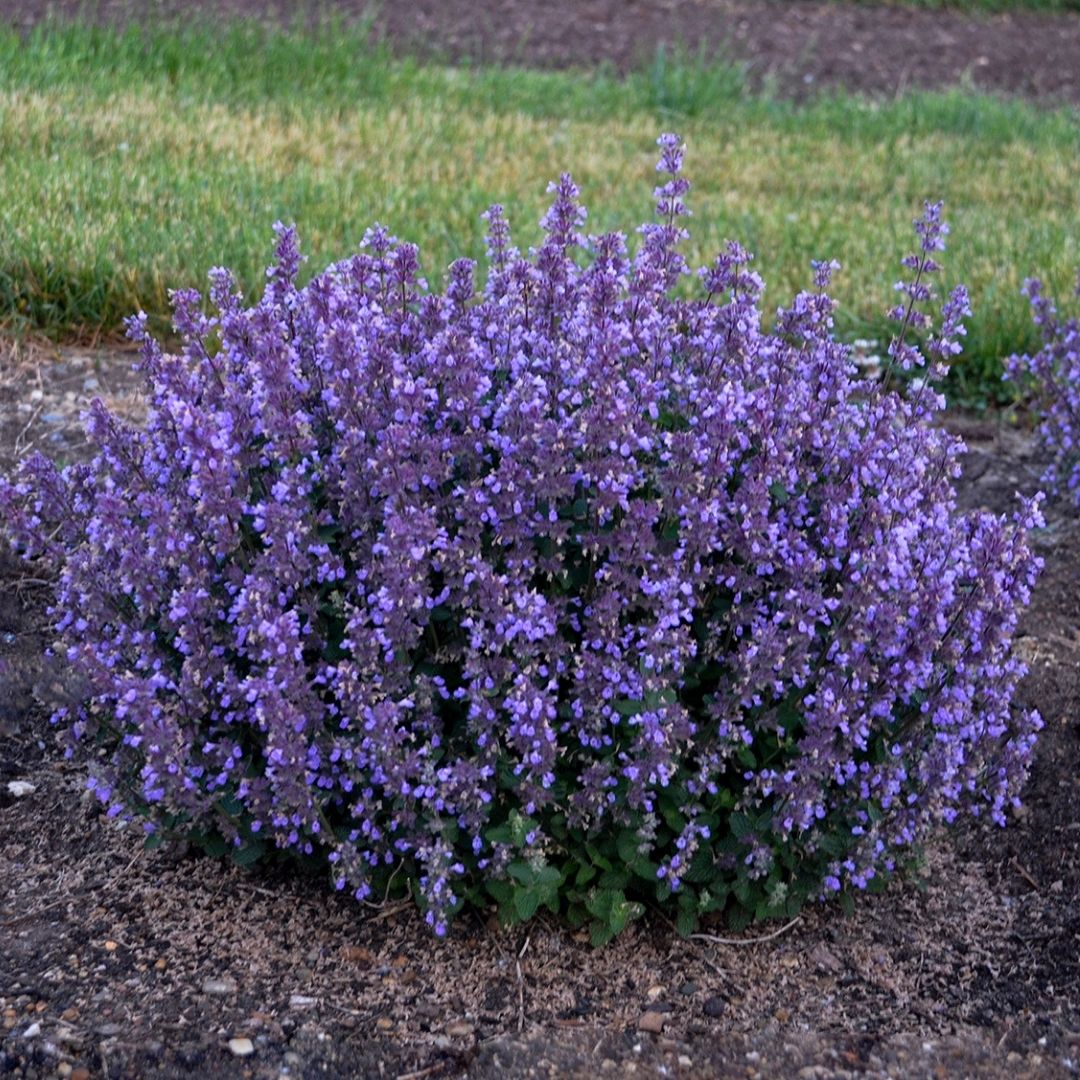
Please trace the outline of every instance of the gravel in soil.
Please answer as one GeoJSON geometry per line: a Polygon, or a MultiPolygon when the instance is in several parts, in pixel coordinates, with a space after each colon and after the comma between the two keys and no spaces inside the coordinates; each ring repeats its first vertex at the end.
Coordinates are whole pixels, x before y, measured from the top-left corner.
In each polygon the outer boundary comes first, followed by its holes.
{"type": "MultiPolygon", "coordinates": [[[[861,901],[850,918],[833,908],[811,907],[788,929],[754,928],[735,944],[679,938],[661,917],[649,917],[603,951],[545,919],[505,932],[477,914],[461,918],[446,941],[435,941],[410,905],[361,908],[329,890],[324,881],[245,871],[177,849],[145,853],[136,833],[104,817],[84,789],[83,768],[60,754],[46,719],[46,705],[63,691],[63,671],[42,668],[45,592],[11,559],[0,567],[0,909],[0,1074],[25,1077],[430,1077],[582,1076],[821,1077],[1065,1076],[1080,1067],[1080,736],[1080,523],[1053,505],[1038,543],[1047,563],[1018,643],[1032,669],[1022,692],[1047,720],[1024,808],[1005,831],[972,821],[931,843],[921,885],[909,880],[861,901]]],[[[21,360],[21,379],[0,379],[0,469],[10,464],[14,433],[80,454],[75,418],[91,376],[136,414],[139,402],[128,395],[130,356],[65,349],[44,364],[21,360]],[[37,389],[35,419],[22,407],[37,389]]],[[[994,419],[952,419],[970,445],[962,505],[1007,509],[1014,491],[1036,489],[1042,462],[1025,432],[994,419]]]]}
{"type": "Polygon", "coordinates": [[[684,44],[693,52],[722,53],[746,64],[753,83],[773,82],[782,93],[803,96],[819,88],[839,88],[890,97],[912,87],[935,88],[959,85],[1042,100],[1080,103],[1080,14],[1003,13],[995,15],[926,9],[898,4],[877,6],[814,0],[544,0],[414,0],[409,3],[375,4],[367,0],[105,0],[0,0],[0,20],[25,28],[48,15],[86,15],[110,22],[185,19],[198,10],[213,17],[246,16],[292,21],[328,12],[340,17],[371,17],[376,31],[402,50],[419,50],[454,59],[507,62],[550,67],[612,65],[621,70],[652,60],[659,43],[684,44]]]}

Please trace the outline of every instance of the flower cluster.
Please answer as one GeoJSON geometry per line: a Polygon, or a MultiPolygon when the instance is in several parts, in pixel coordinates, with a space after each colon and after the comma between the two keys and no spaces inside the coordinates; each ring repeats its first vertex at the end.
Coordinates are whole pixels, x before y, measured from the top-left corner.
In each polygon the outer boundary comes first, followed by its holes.
{"type": "MultiPolygon", "coordinates": [[[[1034,322],[1043,335],[1043,347],[1033,356],[1012,356],[1007,363],[1006,377],[1034,384],[1037,408],[1041,416],[1039,431],[1044,448],[1051,454],[1052,460],[1043,482],[1080,508],[1080,321],[1075,317],[1065,320],[1061,319],[1053,302],[1043,295],[1042,282],[1030,278],[1024,285],[1024,293],[1030,300],[1034,322]]],[[[1080,297],[1080,279],[1075,293],[1080,297]]]]}
{"type": "MultiPolygon", "coordinates": [[[[623,234],[589,236],[571,177],[555,183],[539,247],[522,256],[499,205],[487,212],[489,272],[480,286],[472,261],[455,261],[440,293],[420,277],[417,249],[374,227],[359,252],[298,287],[301,259],[293,230],[281,227],[263,298],[247,307],[226,270],[210,272],[211,316],[193,291],[174,294],[180,353],[168,355],[133,318],[149,405],[145,427],[127,426],[95,401],[85,419],[97,456],[61,471],[35,456],[0,491],[7,534],[22,552],[55,564],[57,645],[86,687],[85,700],[55,716],[74,737],[104,745],[91,784],[112,813],[141,813],[148,834],[183,830],[255,858],[266,846],[327,860],[336,885],[365,900],[408,880],[437,933],[464,900],[497,897],[526,919],[540,902],[617,930],[639,910],[630,897],[679,903],[680,928],[710,910],[772,915],[812,897],[880,880],[931,826],[968,810],[1001,820],[1024,780],[1039,717],[1012,707],[1022,667],[1009,645],[1038,567],[1025,539],[1038,505],[1021,504],[1013,521],[955,511],[961,444],[930,421],[943,402],[925,378],[891,389],[859,380],[849,349],[833,338],[832,263],[815,264],[813,285],[763,326],[761,282],[745,249],[731,242],[688,292],[682,144],[663,135],[655,222],[643,226],[633,255],[623,234]]],[[[944,233],[939,206],[928,206],[890,357],[907,371],[926,364],[908,335],[929,325],[930,280],[944,233]]],[[[955,292],[929,353],[952,356],[967,298],[955,292]]]]}

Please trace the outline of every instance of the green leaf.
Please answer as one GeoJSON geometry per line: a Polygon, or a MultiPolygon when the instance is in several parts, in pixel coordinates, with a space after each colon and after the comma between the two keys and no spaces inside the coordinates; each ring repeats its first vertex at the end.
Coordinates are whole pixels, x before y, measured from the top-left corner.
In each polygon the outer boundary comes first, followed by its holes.
{"type": "Polygon", "coordinates": [[[631,874],[628,869],[622,868],[607,871],[601,876],[598,883],[600,887],[604,889],[624,890],[631,880],[631,874]]]}
{"type": "Polygon", "coordinates": [[[755,824],[747,814],[740,812],[736,812],[731,815],[729,823],[729,828],[732,835],[739,839],[748,838],[755,834],[755,824]]]}
{"type": "Polygon", "coordinates": [[[198,841],[198,846],[208,855],[214,858],[219,858],[225,855],[229,851],[230,846],[223,837],[215,833],[203,834],[198,841]]]}
{"type": "Polygon", "coordinates": [[[716,874],[715,862],[710,847],[702,845],[695,853],[688,868],[681,876],[683,881],[692,884],[700,884],[712,881],[716,874]]]}
{"type": "Polygon", "coordinates": [[[639,852],[640,840],[635,830],[627,829],[620,831],[616,839],[616,846],[619,857],[626,864],[633,864],[640,857],[639,852]]]}
{"type": "Polygon", "coordinates": [[[777,709],[776,720],[789,734],[801,725],[803,718],[801,694],[797,693],[791,693],[783,700],[777,709]]]}
{"type": "Polygon", "coordinates": [[[622,932],[630,918],[631,914],[631,910],[630,905],[624,903],[614,906],[609,916],[608,925],[612,932],[613,936],[622,932]]]}
{"type": "Polygon", "coordinates": [[[643,701],[631,699],[619,699],[614,702],[613,707],[616,712],[625,717],[634,717],[645,711],[647,705],[643,701]]]}
{"type": "Polygon", "coordinates": [[[599,922],[595,922],[591,925],[590,938],[591,943],[594,948],[601,948],[612,940],[614,933],[609,925],[599,922]]]}
{"type": "Polygon", "coordinates": [[[678,912],[675,922],[676,930],[680,937],[684,938],[688,938],[696,929],[698,921],[696,913],[692,910],[688,909],[683,909],[678,912]]]}
{"type": "Polygon", "coordinates": [[[579,903],[573,903],[568,908],[565,917],[567,923],[570,928],[576,930],[583,926],[588,919],[588,913],[585,907],[579,903]]]}
{"type": "Polygon", "coordinates": [[[590,864],[581,864],[578,870],[574,881],[575,885],[580,887],[586,885],[595,878],[598,872],[596,868],[590,864]]]}
{"type": "Polygon", "coordinates": [[[232,859],[235,864],[242,867],[250,866],[257,862],[266,852],[266,845],[261,843],[250,843],[242,847],[232,849],[232,859]]]}
{"type": "Polygon", "coordinates": [[[727,918],[727,922],[730,929],[735,932],[740,932],[749,926],[752,920],[752,916],[750,911],[740,903],[733,906],[728,913],[727,918]]]}
{"type": "Polygon", "coordinates": [[[597,919],[606,920],[615,906],[625,902],[625,896],[620,890],[598,888],[590,891],[586,899],[586,907],[597,919]]]}
{"type": "Polygon", "coordinates": [[[509,864],[507,868],[507,872],[510,877],[524,885],[532,885],[536,880],[536,871],[529,863],[519,860],[509,864]]]}
{"type": "Polygon", "coordinates": [[[677,807],[674,803],[666,801],[661,804],[659,808],[666,825],[677,834],[681,834],[687,826],[687,819],[677,807]]]}
{"type": "Polygon", "coordinates": [[[563,879],[563,874],[558,868],[547,865],[542,865],[536,873],[536,881],[544,889],[561,886],[563,879]]]}
{"type": "Polygon", "coordinates": [[[644,857],[637,857],[629,867],[635,875],[651,883],[657,881],[657,872],[659,868],[658,864],[644,857]]]}
{"type": "Polygon", "coordinates": [[[589,843],[585,843],[585,849],[594,867],[600,870],[611,870],[613,867],[611,860],[606,857],[595,844],[589,843]]]}
{"type": "Polygon", "coordinates": [[[789,493],[786,488],[781,482],[777,481],[770,485],[769,492],[773,500],[779,505],[784,505],[789,501],[790,497],[789,493]]]}
{"type": "Polygon", "coordinates": [[[703,892],[699,905],[700,910],[702,914],[708,914],[722,910],[726,904],[729,894],[729,890],[725,887],[713,889],[703,892]]]}
{"type": "Polygon", "coordinates": [[[511,830],[509,824],[504,823],[487,831],[486,838],[489,844],[496,845],[505,845],[513,842],[511,830]]]}
{"type": "Polygon", "coordinates": [[[540,904],[540,893],[534,889],[525,889],[515,891],[514,902],[515,911],[522,922],[526,921],[534,915],[540,904]]]}
{"type": "Polygon", "coordinates": [[[485,886],[488,893],[495,901],[501,905],[511,904],[514,893],[514,888],[509,881],[501,879],[487,881],[485,886]]]}

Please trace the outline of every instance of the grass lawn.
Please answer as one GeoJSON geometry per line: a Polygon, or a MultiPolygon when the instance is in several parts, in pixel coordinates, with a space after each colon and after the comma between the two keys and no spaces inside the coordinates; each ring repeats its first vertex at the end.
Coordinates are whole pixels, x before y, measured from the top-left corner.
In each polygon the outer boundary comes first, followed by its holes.
{"type": "Polygon", "coordinates": [[[925,198],[944,198],[953,230],[942,282],[966,281],[975,301],[962,382],[973,394],[996,381],[1000,356],[1034,343],[1020,281],[1037,271],[1057,294],[1066,292],[1080,258],[1076,169],[1080,153],[1080,116],[959,93],[918,95],[883,104],[833,96],[802,107],[747,92],[737,69],[663,57],[634,76],[453,68],[394,59],[368,43],[362,31],[336,28],[309,36],[239,26],[147,32],[44,27],[25,40],[5,30],[0,39],[0,323],[59,334],[112,329],[138,307],[163,317],[169,288],[201,284],[210,265],[227,264],[255,288],[272,245],[272,221],[296,221],[313,271],[351,251],[374,220],[421,245],[428,277],[436,281],[453,257],[483,255],[482,211],[494,200],[506,204],[520,246],[536,242],[547,181],[569,168],[582,188],[592,230],[632,229],[650,214],[655,137],[660,130],[677,129],[688,141],[694,260],[707,260],[727,237],[738,239],[756,253],[771,308],[809,282],[811,258],[837,257],[845,267],[836,284],[844,336],[882,338],[900,256],[911,246],[910,225],[925,198]]]}

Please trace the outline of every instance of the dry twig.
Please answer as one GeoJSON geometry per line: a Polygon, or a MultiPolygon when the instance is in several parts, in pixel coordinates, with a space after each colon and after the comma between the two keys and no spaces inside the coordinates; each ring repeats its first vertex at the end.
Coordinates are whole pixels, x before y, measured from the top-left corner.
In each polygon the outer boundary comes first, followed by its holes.
{"type": "Polygon", "coordinates": [[[1012,858],[1011,864],[1015,871],[1037,892],[1041,891],[1039,884],[1025,868],[1020,864],[1016,858],[1012,858]]]}
{"type": "Polygon", "coordinates": [[[444,1061],[440,1061],[421,1069],[398,1075],[397,1080],[422,1080],[427,1077],[432,1076],[439,1072],[444,1070],[446,1064],[444,1061]]]}
{"type": "Polygon", "coordinates": [[[748,946],[765,943],[779,937],[802,921],[802,916],[797,916],[777,930],[765,935],[753,938],[726,938],[704,933],[691,934],[689,939],[706,941],[713,944],[736,946],[748,946]]]}
{"type": "Polygon", "coordinates": [[[528,935],[523,945],[516,958],[516,970],[518,985],[518,1020],[517,1029],[520,1034],[524,1030],[525,1021],[524,985],[521,961],[529,946],[531,938],[528,935]]]}

